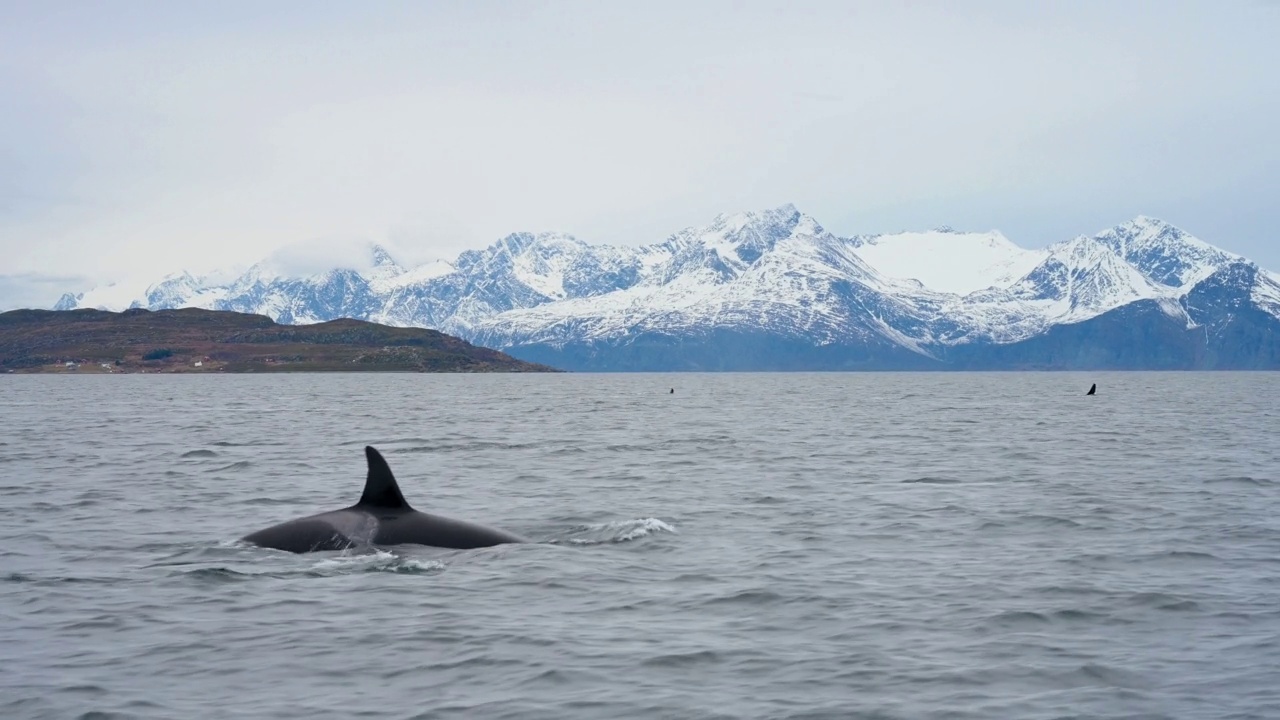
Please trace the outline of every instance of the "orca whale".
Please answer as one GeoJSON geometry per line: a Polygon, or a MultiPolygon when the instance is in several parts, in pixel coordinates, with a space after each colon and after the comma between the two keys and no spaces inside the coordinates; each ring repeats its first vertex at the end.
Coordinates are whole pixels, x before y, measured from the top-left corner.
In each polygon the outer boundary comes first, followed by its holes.
{"type": "Polygon", "coordinates": [[[455,549],[470,549],[508,543],[522,543],[528,540],[505,531],[417,511],[405,501],[397,482],[384,458],[374,447],[366,446],[368,473],[364,490],[359,502],[349,507],[292,520],[247,535],[241,540],[255,545],[297,553],[345,549],[356,546],[414,544],[455,549]]]}
{"type": "Polygon", "coordinates": [[[1097,387],[1096,383],[1092,384],[1090,390],[1085,394],[1090,395],[1095,395],[1097,387]]]}

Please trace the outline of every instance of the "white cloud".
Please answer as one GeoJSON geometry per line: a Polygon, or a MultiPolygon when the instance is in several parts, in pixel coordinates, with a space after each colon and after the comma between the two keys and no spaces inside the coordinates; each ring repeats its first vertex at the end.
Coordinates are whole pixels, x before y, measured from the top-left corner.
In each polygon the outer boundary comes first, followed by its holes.
{"type": "Polygon", "coordinates": [[[304,242],[292,243],[274,250],[263,260],[264,264],[279,274],[287,276],[303,276],[316,275],[335,269],[346,269],[364,272],[374,267],[370,243],[344,238],[326,237],[304,242]]]}
{"type": "Polygon", "coordinates": [[[618,3],[320,5],[283,3],[31,5],[0,27],[0,155],[0,273],[62,273],[103,279],[250,264],[283,247],[316,242],[391,242],[404,262],[447,257],[518,230],[566,230],[592,242],[647,243],[723,212],[795,203],[839,233],[870,232],[946,225],[983,230],[998,227],[1020,245],[1045,244],[1145,213],[1166,218],[1215,243],[1280,268],[1270,229],[1280,221],[1274,201],[1280,156],[1271,126],[1280,106],[1280,53],[1273,45],[1280,14],[1262,5],[1160,2],[1043,4],[1023,3],[618,3]]]}
{"type": "Polygon", "coordinates": [[[45,275],[32,273],[10,275],[0,275],[0,312],[15,308],[51,308],[66,291],[85,288],[88,279],[82,276],[45,275]]]}

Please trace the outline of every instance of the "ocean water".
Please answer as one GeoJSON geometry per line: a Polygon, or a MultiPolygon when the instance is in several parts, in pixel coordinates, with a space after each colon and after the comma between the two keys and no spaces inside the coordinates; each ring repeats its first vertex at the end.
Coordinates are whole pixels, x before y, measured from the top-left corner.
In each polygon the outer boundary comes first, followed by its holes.
{"type": "Polygon", "coordinates": [[[989,374],[490,375],[0,376],[0,718],[1276,718],[1280,704],[1280,375],[1241,373],[989,374]],[[416,508],[512,530],[540,541],[463,552],[411,546],[298,556],[241,545],[236,538],[285,519],[351,504],[363,488],[365,443],[381,448],[416,508]]]}

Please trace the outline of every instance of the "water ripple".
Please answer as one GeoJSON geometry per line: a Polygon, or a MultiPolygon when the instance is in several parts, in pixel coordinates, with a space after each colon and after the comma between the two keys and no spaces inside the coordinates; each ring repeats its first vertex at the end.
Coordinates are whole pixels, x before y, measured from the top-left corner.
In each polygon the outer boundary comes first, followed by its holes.
{"type": "Polygon", "coordinates": [[[8,377],[0,402],[0,615],[0,718],[925,718],[1237,718],[1273,716],[1278,701],[1272,669],[1280,659],[1279,443],[1274,443],[1280,376],[1270,373],[851,374],[561,375],[555,377],[394,375],[8,377]],[[236,538],[282,519],[352,504],[362,492],[365,444],[383,448],[414,507],[518,531],[540,542],[467,551],[407,546],[300,555],[248,547],[236,538]],[[1071,392],[1104,382],[1108,396],[1080,403],[1071,392]]]}

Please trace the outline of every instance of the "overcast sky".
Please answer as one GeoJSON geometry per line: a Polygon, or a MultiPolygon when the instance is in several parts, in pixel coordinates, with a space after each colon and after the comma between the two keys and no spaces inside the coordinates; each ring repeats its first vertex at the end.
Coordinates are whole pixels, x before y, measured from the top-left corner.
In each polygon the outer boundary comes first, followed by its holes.
{"type": "Polygon", "coordinates": [[[949,225],[968,230],[998,229],[1028,248],[1093,232],[1142,214],[1163,218],[1214,244],[1280,271],[1280,4],[1269,0],[1006,2],[745,2],[316,2],[0,2],[0,305],[50,304],[62,293],[103,281],[250,264],[283,245],[384,241],[410,262],[453,255],[518,230],[570,232],[592,243],[653,243],[684,227],[708,223],[717,213],[770,208],[790,201],[840,235],[949,225]]]}

